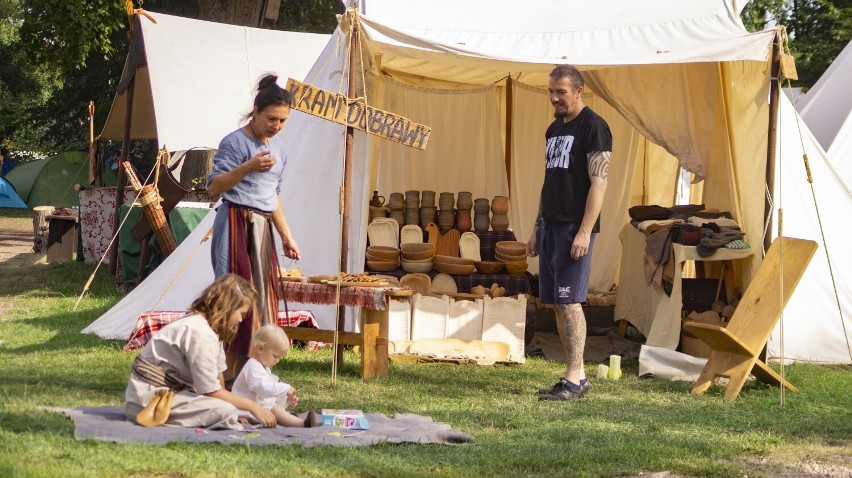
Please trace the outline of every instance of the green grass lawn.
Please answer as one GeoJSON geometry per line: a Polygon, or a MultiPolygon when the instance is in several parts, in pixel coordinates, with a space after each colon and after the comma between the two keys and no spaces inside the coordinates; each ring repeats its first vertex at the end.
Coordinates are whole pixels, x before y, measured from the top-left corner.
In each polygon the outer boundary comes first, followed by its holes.
{"type": "MultiPolygon", "coordinates": [[[[749,382],[736,402],[726,401],[719,386],[702,396],[690,395],[691,383],[637,378],[637,361],[624,362],[625,375],[620,381],[592,380],[591,394],[576,403],[538,402],[535,389],[555,381],[564,365],[536,357],[516,366],[399,365],[391,363],[389,377],[366,381],[358,379],[358,356],[347,350],[335,386],[331,386],[331,351],[294,350],[274,371],[301,390],[300,410],[342,407],[389,414],[408,412],[427,415],[475,437],[475,442],[461,445],[381,445],[350,449],[219,445],[215,444],[126,445],[74,439],[72,422],[62,415],[41,411],[39,407],[121,405],[133,353],[121,352],[122,343],[79,333],[121,297],[102,270],[76,311],[71,310],[94,266],[75,262],[48,264],[34,259],[0,262],[0,476],[132,477],[419,476],[634,476],[642,472],[671,471],[671,476],[764,477],[787,476],[849,476],[852,464],[852,374],[849,367],[798,364],[786,367],[787,378],[802,391],[788,394],[782,407],[778,389],[749,382]],[[815,465],[834,474],[807,474],[815,465]]],[[[587,374],[594,375],[597,363],[587,363],[587,374]]]]}

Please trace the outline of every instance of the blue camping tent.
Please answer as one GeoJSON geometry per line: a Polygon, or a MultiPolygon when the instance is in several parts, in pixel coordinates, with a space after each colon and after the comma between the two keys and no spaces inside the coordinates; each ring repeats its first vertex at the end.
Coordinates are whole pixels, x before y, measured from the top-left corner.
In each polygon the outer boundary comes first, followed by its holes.
{"type": "Polygon", "coordinates": [[[13,186],[4,178],[0,177],[0,208],[27,209],[27,205],[20,197],[13,186]]]}

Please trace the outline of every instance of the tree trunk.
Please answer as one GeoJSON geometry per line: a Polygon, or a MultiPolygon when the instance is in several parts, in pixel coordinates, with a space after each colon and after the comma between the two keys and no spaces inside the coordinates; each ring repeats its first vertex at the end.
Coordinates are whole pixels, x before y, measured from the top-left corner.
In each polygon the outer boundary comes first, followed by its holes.
{"type": "Polygon", "coordinates": [[[206,182],[212,170],[212,161],[216,151],[214,150],[189,150],[186,154],[183,160],[183,164],[180,174],[180,185],[187,190],[206,189],[206,182]]]}
{"type": "Polygon", "coordinates": [[[53,214],[56,209],[52,206],[35,206],[33,210],[34,242],[33,252],[38,253],[45,253],[47,248],[47,238],[49,227],[49,221],[46,216],[53,214]]]}
{"type": "Polygon", "coordinates": [[[265,2],[256,0],[198,0],[199,12],[199,19],[244,26],[257,27],[261,24],[264,12],[263,7],[265,2]]]}

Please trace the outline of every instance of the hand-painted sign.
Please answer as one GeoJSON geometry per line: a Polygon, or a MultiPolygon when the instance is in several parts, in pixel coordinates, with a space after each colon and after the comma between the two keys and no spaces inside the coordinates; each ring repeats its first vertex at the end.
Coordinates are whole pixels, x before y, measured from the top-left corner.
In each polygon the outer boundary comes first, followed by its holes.
{"type": "Polygon", "coordinates": [[[289,78],[287,84],[287,88],[295,97],[294,109],[306,113],[337,123],[352,127],[417,149],[425,150],[431,131],[430,127],[416,123],[404,117],[366,105],[365,98],[351,99],[341,94],[321,89],[289,78]]]}

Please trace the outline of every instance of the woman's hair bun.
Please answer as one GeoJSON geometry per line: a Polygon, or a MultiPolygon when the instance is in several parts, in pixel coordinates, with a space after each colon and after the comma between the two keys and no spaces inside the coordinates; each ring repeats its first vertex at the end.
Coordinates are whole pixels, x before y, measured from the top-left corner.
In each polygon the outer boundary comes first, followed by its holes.
{"type": "Polygon", "coordinates": [[[267,74],[260,79],[258,83],[258,91],[260,91],[273,86],[277,87],[277,82],[278,76],[271,74],[267,74]]]}

